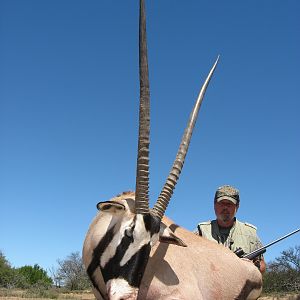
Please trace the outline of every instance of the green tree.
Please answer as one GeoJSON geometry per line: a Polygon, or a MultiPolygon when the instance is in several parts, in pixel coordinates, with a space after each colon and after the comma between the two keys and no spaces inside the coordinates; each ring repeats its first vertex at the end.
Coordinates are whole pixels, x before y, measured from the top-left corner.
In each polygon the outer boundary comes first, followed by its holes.
{"type": "Polygon", "coordinates": [[[300,246],[296,246],[294,247],[282,252],[280,257],[276,258],[271,262],[267,266],[267,271],[264,276],[264,292],[300,292],[300,246]]]}
{"type": "Polygon", "coordinates": [[[14,275],[14,271],[10,264],[6,258],[2,251],[0,251],[0,287],[2,287],[9,288],[11,283],[12,282],[13,282],[14,275]]]}
{"type": "Polygon", "coordinates": [[[33,265],[35,266],[24,266],[20,268],[17,269],[18,273],[25,278],[26,283],[30,286],[35,285],[42,285],[46,287],[51,285],[53,283],[51,278],[46,274],[48,273],[37,264],[33,265]]]}

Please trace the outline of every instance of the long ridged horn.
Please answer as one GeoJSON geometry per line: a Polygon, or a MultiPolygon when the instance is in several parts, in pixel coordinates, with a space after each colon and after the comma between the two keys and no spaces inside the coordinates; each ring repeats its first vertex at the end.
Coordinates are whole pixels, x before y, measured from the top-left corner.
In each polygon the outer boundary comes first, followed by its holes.
{"type": "Polygon", "coordinates": [[[146,31],[146,22],[144,1],[140,0],[140,8],[139,31],[139,59],[140,93],[139,123],[138,153],[137,160],[136,183],[136,202],[135,200],[136,213],[145,214],[149,213],[149,148],[150,140],[149,142],[150,130],[150,94],[149,89],[148,66],[147,50],[146,31]]]}
{"type": "Polygon", "coordinates": [[[217,65],[219,59],[219,55],[212,68],[209,73],[201,89],[198,97],[192,112],[187,126],[184,132],[176,157],[169,175],[156,203],[152,209],[152,213],[162,219],[170,200],[183,167],[185,158],[187,153],[193,130],[197,119],[198,114],[202,101],[210,80],[217,65]]]}

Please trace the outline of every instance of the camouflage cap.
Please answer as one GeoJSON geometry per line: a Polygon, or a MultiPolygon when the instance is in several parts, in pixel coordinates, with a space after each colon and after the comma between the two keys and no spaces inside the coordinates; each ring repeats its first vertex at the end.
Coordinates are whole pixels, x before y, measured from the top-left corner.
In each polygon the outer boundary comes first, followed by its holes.
{"type": "Polygon", "coordinates": [[[225,185],[218,188],[215,194],[214,200],[215,202],[219,202],[223,200],[228,200],[232,202],[237,205],[240,201],[239,194],[239,190],[229,185],[225,185]]]}

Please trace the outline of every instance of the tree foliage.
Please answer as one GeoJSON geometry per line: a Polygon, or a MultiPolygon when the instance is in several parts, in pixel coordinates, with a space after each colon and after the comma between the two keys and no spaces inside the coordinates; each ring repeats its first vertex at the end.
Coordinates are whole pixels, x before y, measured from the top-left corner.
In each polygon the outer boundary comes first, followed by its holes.
{"type": "Polygon", "coordinates": [[[294,247],[282,252],[280,257],[277,258],[273,261],[268,264],[266,273],[264,276],[264,292],[300,292],[300,246],[296,246],[294,247]]]}
{"type": "Polygon", "coordinates": [[[24,266],[20,268],[13,268],[8,261],[3,253],[0,250],[0,287],[9,288],[28,288],[32,286],[40,286],[47,287],[52,285],[52,279],[47,275],[46,271],[42,269],[39,265],[29,266],[24,266]]]}
{"type": "Polygon", "coordinates": [[[32,268],[32,266],[24,266],[20,268],[17,270],[19,274],[25,278],[25,283],[29,285],[35,285],[50,286],[53,284],[52,279],[48,276],[46,271],[42,269],[39,265],[35,264],[32,268]]]}
{"type": "Polygon", "coordinates": [[[11,284],[14,280],[15,273],[13,269],[11,267],[9,263],[4,254],[0,250],[0,287],[2,287],[9,288],[11,284]]]}
{"type": "Polygon", "coordinates": [[[21,288],[26,289],[33,288],[38,289],[36,288],[46,289],[54,284],[58,287],[62,287],[62,286],[71,290],[80,290],[90,288],[90,283],[84,268],[81,256],[80,256],[79,252],[72,253],[66,258],[62,260],[58,259],[58,269],[53,267],[50,271],[52,278],[48,276],[46,271],[37,264],[33,266],[27,265],[17,268],[13,268],[1,250],[0,252],[0,288],[21,288]]]}

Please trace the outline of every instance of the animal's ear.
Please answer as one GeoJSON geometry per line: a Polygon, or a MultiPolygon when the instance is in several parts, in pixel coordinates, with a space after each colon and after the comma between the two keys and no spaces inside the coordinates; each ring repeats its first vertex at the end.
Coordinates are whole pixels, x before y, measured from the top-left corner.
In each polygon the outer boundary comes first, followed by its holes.
{"type": "Polygon", "coordinates": [[[125,206],[123,204],[113,201],[107,201],[103,202],[99,202],[97,205],[97,209],[101,211],[106,212],[114,213],[121,212],[125,211],[125,206]]]}
{"type": "Polygon", "coordinates": [[[165,243],[174,244],[178,246],[187,247],[187,245],[170,230],[171,229],[164,224],[162,222],[161,224],[159,236],[159,241],[163,243],[165,243]]]}

